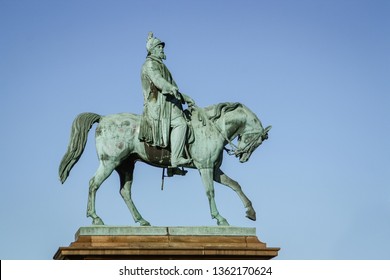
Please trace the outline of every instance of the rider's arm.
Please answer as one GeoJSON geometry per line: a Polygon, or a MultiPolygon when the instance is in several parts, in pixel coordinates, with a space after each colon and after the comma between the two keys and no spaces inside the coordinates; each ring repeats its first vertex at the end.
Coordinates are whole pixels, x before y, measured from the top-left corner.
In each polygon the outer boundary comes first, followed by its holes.
{"type": "Polygon", "coordinates": [[[152,62],[149,62],[146,66],[145,68],[146,74],[154,85],[160,90],[162,94],[170,94],[175,96],[175,98],[178,91],[178,90],[177,86],[170,83],[165,79],[162,76],[160,72],[159,66],[152,62]]]}

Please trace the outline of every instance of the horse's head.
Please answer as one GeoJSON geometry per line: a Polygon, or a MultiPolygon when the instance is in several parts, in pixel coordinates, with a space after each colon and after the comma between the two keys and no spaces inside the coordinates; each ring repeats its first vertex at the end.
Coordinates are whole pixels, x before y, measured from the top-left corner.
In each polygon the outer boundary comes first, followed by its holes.
{"type": "Polygon", "coordinates": [[[239,103],[233,103],[225,102],[205,108],[209,115],[209,119],[214,122],[222,120],[223,124],[216,127],[219,132],[232,147],[232,150],[228,150],[229,155],[234,155],[239,158],[240,162],[244,163],[244,162],[248,161],[251,155],[257,147],[261,145],[264,140],[268,139],[268,133],[272,126],[269,126],[264,129],[261,122],[255,114],[243,104],[239,103]],[[231,144],[231,140],[238,136],[238,145],[231,144]]]}
{"type": "Polygon", "coordinates": [[[238,140],[238,145],[236,150],[234,154],[235,154],[236,157],[239,157],[239,162],[243,163],[248,161],[251,155],[257,147],[261,145],[264,140],[268,139],[268,134],[269,130],[273,127],[269,126],[263,130],[262,126],[259,131],[253,132],[245,132],[239,135],[238,140]]]}

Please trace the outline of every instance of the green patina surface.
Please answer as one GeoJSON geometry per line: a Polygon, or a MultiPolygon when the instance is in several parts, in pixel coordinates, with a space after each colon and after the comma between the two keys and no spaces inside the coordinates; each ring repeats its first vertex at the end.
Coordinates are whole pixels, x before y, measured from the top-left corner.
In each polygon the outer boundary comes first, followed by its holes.
{"type": "MultiPolygon", "coordinates": [[[[147,42],[148,55],[141,71],[141,75],[144,98],[144,110],[142,116],[126,113],[104,116],[94,113],[83,113],[78,115],[73,122],[68,148],[60,164],[59,171],[60,181],[64,183],[73,167],[79,160],[85,148],[89,131],[94,123],[98,123],[95,136],[97,153],[100,163],[95,175],[89,181],[87,215],[95,226],[105,224],[95,210],[96,193],[102,184],[115,170],[120,176],[120,193],[133,217],[134,221],[142,226],[138,229],[128,228],[103,228],[98,230],[107,234],[116,234],[126,230],[131,235],[133,230],[141,234],[178,234],[201,235],[208,234],[242,234],[237,228],[224,229],[230,223],[219,213],[215,199],[214,181],[231,189],[237,194],[246,210],[245,216],[251,220],[256,220],[256,213],[251,202],[238,182],[231,178],[221,170],[224,150],[238,158],[241,163],[247,162],[255,150],[267,139],[271,126],[264,128],[260,120],[249,108],[240,103],[225,102],[201,108],[189,97],[180,93],[169,71],[162,61],[165,57],[164,48],[165,44],[150,33],[147,42]],[[156,167],[171,169],[171,174],[180,174],[179,166],[198,169],[203,183],[208,200],[211,217],[216,220],[221,229],[209,227],[196,227],[192,228],[170,227],[144,229],[143,226],[150,226],[150,222],[144,219],[133,201],[132,194],[133,175],[135,164],[140,161],[156,167]],[[186,102],[189,108],[184,111],[182,106],[186,102]],[[160,154],[153,149],[160,149],[160,154]],[[144,148],[149,145],[153,148],[144,148]],[[236,144],[232,143],[237,139],[236,144]]],[[[83,229],[82,231],[95,232],[99,229],[83,229]]]]}
{"type": "Polygon", "coordinates": [[[126,235],[143,235],[147,236],[154,235],[164,236],[168,235],[179,236],[216,236],[214,235],[222,236],[256,236],[256,228],[239,227],[235,227],[229,226],[223,227],[219,226],[217,227],[209,226],[179,227],[181,226],[173,227],[167,227],[151,226],[143,227],[135,226],[137,227],[121,226],[91,226],[89,227],[80,227],[75,236],[77,240],[78,236],[89,235],[109,235],[113,236],[126,235]]]}

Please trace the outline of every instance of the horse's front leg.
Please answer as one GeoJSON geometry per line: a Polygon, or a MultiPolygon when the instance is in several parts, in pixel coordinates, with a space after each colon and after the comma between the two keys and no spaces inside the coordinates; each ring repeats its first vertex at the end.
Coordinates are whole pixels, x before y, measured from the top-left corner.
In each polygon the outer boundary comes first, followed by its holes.
{"type": "Polygon", "coordinates": [[[209,201],[210,211],[211,215],[213,219],[217,219],[217,224],[220,226],[229,226],[229,224],[226,219],[219,214],[215,201],[215,195],[213,179],[214,170],[212,168],[209,168],[205,169],[199,169],[201,176],[206,192],[209,201]]]}
{"type": "Polygon", "coordinates": [[[214,174],[214,180],[217,182],[229,187],[230,188],[235,191],[240,198],[244,206],[247,210],[246,213],[246,217],[254,221],[256,220],[256,213],[253,207],[251,202],[242,190],[241,186],[236,181],[232,179],[219,169],[216,169],[215,173],[214,174]]]}

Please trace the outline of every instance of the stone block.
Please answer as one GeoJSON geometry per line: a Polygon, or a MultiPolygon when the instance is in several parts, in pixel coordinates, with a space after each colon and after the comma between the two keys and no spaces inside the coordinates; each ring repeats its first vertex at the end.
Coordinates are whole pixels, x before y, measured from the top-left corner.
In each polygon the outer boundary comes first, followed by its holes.
{"type": "Polygon", "coordinates": [[[257,238],[255,228],[225,227],[124,227],[93,226],[80,228],[75,235],[75,241],[71,243],[68,247],[60,247],[57,251],[53,258],[58,260],[75,259],[104,259],[108,260],[123,259],[223,259],[271,259],[278,255],[279,248],[271,248],[257,238]]]}

